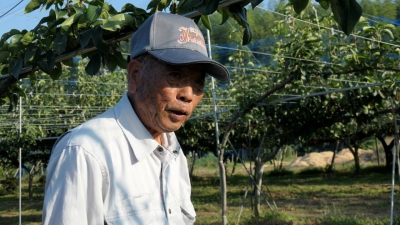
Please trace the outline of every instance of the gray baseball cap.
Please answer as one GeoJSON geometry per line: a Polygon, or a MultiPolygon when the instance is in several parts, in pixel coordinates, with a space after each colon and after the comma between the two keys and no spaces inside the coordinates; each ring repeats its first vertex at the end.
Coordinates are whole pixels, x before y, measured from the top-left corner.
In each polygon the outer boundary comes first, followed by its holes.
{"type": "Polygon", "coordinates": [[[203,35],[194,21],[188,18],[178,15],[161,12],[157,12],[152,15],[141,25],[131,38],[130,45],[131,52],[130,59],[132,59],[142,54],[147,52],[162,61],[168,64],[175,65],[204,64],[204,68],[206,73],[220,80],[229,80],[229,72],[223,65],[209,58],[208,57],[207,51],[203,35]]]}

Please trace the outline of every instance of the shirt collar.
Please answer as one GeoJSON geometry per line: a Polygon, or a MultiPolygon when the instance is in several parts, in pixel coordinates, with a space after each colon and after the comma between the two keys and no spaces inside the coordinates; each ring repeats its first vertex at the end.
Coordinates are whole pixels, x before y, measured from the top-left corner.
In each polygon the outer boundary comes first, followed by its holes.
{"type": "Polygon", "coordinates": [[[165,148],[176,156],[180,153],[180,150],[181,148],[178,142],[174,132],[169,132],[171,133],[165,133],[162,135],[162,139],[163,147],[165,147],[165,148]]]}
{"type": "MultiPolygon", "coordinates": [[[[117,122],[127,139],[138,161],[142,160],[154,151],[159,145],[159,144],[144,126],[140,120],[137,116],[131,105],[126,93],[115,106],[114,111],[117,122]]],[[[176,139],[175,133],[171,132],[172,133],[167,133],[162,136],[164,142],[163,142],[167,149],[175,153],[175,152],[179,153],[180,146],[176,139]]]]}

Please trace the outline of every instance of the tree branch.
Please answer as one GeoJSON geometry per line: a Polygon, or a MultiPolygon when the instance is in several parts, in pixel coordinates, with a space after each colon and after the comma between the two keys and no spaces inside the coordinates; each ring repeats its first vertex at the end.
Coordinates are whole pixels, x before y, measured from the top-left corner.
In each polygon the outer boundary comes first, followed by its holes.
{"type": "Polygon", "coordinates": [[[226,131],[222,141],[221,149],[220,154],[220,160],[224,159],[223,158],[223,151],[226,145],[233,126],[237,119],[243,115],[250,111],[266,98],[277,91],[284,88],[284,87],[295,79],[298,75],[297,73],[295,74],[291,74],[291,76],[287,79],[283,81],[279,84],[273,88],[269,90],[264,94],[260,96],[257,100],[244,109],[243,109],[239,111],[235,114],[232,117],[226,129],[226,131]]]}

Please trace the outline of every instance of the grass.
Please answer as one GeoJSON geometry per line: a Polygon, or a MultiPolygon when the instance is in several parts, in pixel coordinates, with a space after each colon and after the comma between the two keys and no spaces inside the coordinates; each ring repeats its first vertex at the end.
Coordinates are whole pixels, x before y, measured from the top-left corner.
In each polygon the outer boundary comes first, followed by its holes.
{"type": "MultiPolygon", "coordinates": [[[[384,173],[380,167],[364,167],[362,175],[355,176],[351,170],[351,166],[337,167],[333,174],[325,174],[324,170],[316,168],[300,171],[292,171],[274,172],[268,167],[264,173],[260,216],[255,218],[252,205],[255,201],[252,197],[253,189],[248,187],[249,180],[242,165],[238,164],[234,175],[230,175],[233,164],[229,164],[227,170],[227,218],[230,224],[235,224],[237,220],[241,224],[268,225],[302,225],[307,224],[314,225],[356,225],[360,224],[371,225],[384,225],[389,224],[391,183],[391,174],[384,173]],[[248,191],[246,199],[244,197],[247,187],[248,191]]],[[[221,224],[221,215],[219,177],[214,158],[208,156],[212,163],[202,162],[196,165],[192,182],[192,200],[197,213],[197,220],[196,225],[208,225],[221,224]]],[[[35,184],[34,199],[28,200],[27,179],[23,180],[22,218],[23,224],[40,225],[43,194],[43,186],[37,177],[35,184]]],[[[18,223],[18,193],[10,195],[0,196],[0,224],[14,225],[18,223]]],[[[395,210],[394,215],[400,215],[400,202],[398,197],[399,189],[397,184],[396,189],[395,210]]],[[[393,224],[400,225],[400,219],[396,218],[393,224]]]]}
{"type": "MultiPolygon", "coordinates": [[[[268,170],[264,172],[263,192],[265,197],[262,201],[261,209],[262,215],[257,219],[253,217],[252,206],[251,189],[245,201],[239,224],[319,224],[345,224],[369,224],[374,225],[389,224],[390,208],[391,174],[383,173],[381,167],[363,167],[362,175],[354,176],[351,164],[342,167],[337,167],[333,174],[325,174],[323,169],[314,168],[298,171],[284,170],[280,171],[268,170]],[[267,204],[278,206],[279,213],[273,213],[267,204]]],[[[196,224],[221,224],[221,219],[219,180],[214,169],[196,168],[193,183],[192,197],[198,215],[196,224]]],[[[244,169],[237,168],[234,176],[227,176],[228,220],[233,225],[237,219],[249,179],[244,169]]],[[[396,196],[394,215],[400,215],[399,200],[396,196]]],[[[230,164],[226,170],[231,172],[230,164]]],[[[397,185],[396,194],[400,190],[397,185]]]]}
{"type": "MultiPolygon", "coordinates": [[[[28,180],[26,176],[22,180],[22,203],[21,207],[22,211],[22,224],[31,225],[37,225],[41,224],[41,220],[43,199],[43,185],[38,180],[39,178],[34,179],[33,190],[34,195],[32,199],[28,199],[28,180]]],[[[14,194],[0,196],[0,224],[15,225],[19,224],[19,192],[17,189],[14,194]]]]}

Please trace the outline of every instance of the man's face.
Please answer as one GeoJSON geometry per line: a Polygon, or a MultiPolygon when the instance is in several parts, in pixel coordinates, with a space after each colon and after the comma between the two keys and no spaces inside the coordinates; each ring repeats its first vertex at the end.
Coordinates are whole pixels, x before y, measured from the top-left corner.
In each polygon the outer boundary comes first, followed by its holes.
{"type": "Polygon", "coordinates": [[[173,66],[167,65],[162,68],[155,66],[145,66],[136,60],[132,60],[128,66],[128,95],[136,113],[144,125],[154,137],[166,132],[172,132],[178,130],[182,125],[189,118],[196,107],[203,97],[203,93],[205,75],[202,73],[199,65],[177,66],[173,66]],[[144,68],[146,67],[154,67],[152,68],[144,68]]]}

